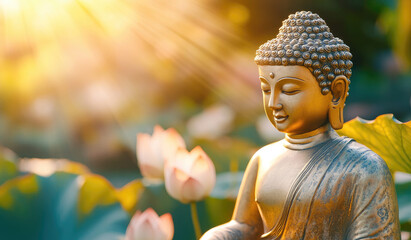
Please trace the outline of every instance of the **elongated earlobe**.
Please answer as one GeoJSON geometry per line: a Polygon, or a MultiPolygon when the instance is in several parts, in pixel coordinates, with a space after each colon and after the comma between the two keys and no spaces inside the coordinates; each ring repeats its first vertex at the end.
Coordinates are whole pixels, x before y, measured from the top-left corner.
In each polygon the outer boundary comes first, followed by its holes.
{"type": "Polygon", "coordinates": [[[338,75],[333,81],[331,87],[331,92],[333,96],[332,100],[330,104],[329,113],[328,112],[329,121],[332,127],[337,130],[342,128],[344,123],[343,116],[343,109],[345,105],[345,101],[347,96],[348,88],[348,81],[346,77],[342,75],[338,75]]]}

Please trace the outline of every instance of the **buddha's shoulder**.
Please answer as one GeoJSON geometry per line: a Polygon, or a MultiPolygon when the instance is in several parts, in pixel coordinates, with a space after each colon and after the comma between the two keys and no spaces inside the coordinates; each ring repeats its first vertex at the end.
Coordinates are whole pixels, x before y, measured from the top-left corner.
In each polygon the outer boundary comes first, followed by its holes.
{"type": "Polygon", "coordinates": [[[281,153],[281,152],[285,151],[285,148],[283,142],[285,140],[281,140],[273,143],[271,143],[262,147],[254,154],[253,158],[261,158],[265,156],[270,156],[281,153]]]}
{"type": "Polygon", "coordinates": [[[341,151],[339,160],[343,162],[343,163],[350,172],[356,172],[362,175],[379,175],[384,174],[382,175],[390,174],[388,167],[385,161],[377,154],[362,144],[353,140],[348,143],[346,147],[341,151]]]}

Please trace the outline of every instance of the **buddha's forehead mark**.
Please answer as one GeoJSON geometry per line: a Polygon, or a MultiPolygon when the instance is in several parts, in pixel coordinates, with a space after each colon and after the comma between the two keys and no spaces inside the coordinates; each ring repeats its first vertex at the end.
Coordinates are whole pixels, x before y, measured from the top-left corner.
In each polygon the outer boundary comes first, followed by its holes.
{"type": "Polygon", "coordinates": [[[274,79],[275,75],[274,72],[271,72],[269,75],[271,79],[274,79]]]}

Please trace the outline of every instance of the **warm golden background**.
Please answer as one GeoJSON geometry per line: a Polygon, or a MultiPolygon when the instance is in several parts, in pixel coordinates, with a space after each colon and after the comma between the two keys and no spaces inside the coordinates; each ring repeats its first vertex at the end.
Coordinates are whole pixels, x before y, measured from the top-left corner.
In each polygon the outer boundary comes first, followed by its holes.
{"type": "Polygon", "coordinates": [[[317,13],[326,21],[334,35],[343,39],[351,48],[354,64],[351,88],[345,113],[346,121],[358,116],[371,120],[382,113],[393,113],[397,119],[405,122],[411,119],[410,108],[411,80],[411,0],[336,1],[314,0],[309,1],[183,0],[0,0],[0,144],[14,150],[20,157],[39,158],[66,158],[86,164],[95,172],[103,174],[119,186],[139,175],[135,157],[136,132],[151,132],[155,124],[175,128],[183,135],[190,147],[200,143],[215,162],[218,172],[243,167],[255,148],[279,137],[264,119],[256,67],[253,61],[255,51],[259,45],[276,36],[283,19],[298,10],[310,10],[317,13]]]}

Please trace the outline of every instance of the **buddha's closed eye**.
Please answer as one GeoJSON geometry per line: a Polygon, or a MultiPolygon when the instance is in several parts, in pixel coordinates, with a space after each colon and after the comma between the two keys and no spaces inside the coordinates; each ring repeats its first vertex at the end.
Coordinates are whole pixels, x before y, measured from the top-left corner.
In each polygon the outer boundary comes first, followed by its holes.
{"type": "Polygon", "coordinates": [[[282,84],[281,91],[283,93],[289,95],[297,94],[297,93],[301,92],[301,87],[299,85],[291,83],[287,83],[283,85],[282,84]]]}
{"type": "Polygon", "coordinates": [[[264,83],[262,83],[261,86],[262,91],[267,94],[271,93],[271,88],[268,84],[264,83]]]}

